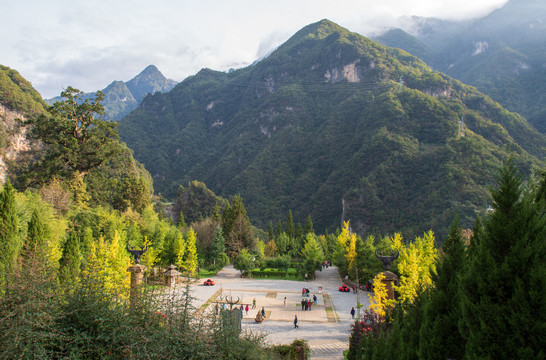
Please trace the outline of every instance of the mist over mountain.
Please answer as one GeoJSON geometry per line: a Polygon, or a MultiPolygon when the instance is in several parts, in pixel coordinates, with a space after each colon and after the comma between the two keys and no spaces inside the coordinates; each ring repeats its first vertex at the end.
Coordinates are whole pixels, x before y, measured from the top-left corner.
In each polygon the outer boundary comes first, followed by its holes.
{"type": "Polygon", "coordinates": [[[396,231],[413,234],[432,229],[440,233],[447,228],[457,211],[464,226],[471,226],[477,213],[484,211],[489,201],[487,187],[493,184],[497,167],[509,156],[513,156],[524,171],[544,165],[546,139],[517,114],[508,112],[490,98],[454,79],[430,69],[424,62],[402,50],[386,47],[324,20],[303,28],[266,58],[252,66],[227,73],[204,69],[180,83],[171,91],[146,97],[138,108],[119,122],[120,135],[152,174],[156,190],[170,198],[174,197],[179,185],[196,180],[203,182],[218,195],[228,198],[236,194],[242,195],[249,215],[257,225],[265,226],[269,220],[284,219],[291,209],[296,220],[302,221],[310,214],[317,229],[338,227],[343,220],[350,220],[354,230],[363,233],[388,233],[396,231]]]}
{"type": "MultiPolygon", "coordinates": [[[[147,94],[153,94],[156,92],[168,92],[176,85],[176,81],[165,78],[155,65],[149,65],[139,74],[127,82],[119,81],[114,81],[101,91],[105,94],[103,104],[105,110],[104,119],[109,120],[116,121],[122,118],[136,108],[147,94]]],[[[50,104],[59,101],[61,97],[57,97],[46,100],[50,104]]],[[[96,93],[88,93],[85,97],[93,98],[96,93]]]]}
{"type": "Polygon", "coordinates": [[[400,29],[393,29],[373,39],[383,44],[403,49],[421,58],[430,66],[435,69],[476,87],[510,110],[521,114],[542,133],[546,131],[546,36],[546,2],[538,0],[511,0],[503,7],[482,18],[464,22],[452,22],[426,18],[413,18],[409,20],[408,32],[400,29]]]}

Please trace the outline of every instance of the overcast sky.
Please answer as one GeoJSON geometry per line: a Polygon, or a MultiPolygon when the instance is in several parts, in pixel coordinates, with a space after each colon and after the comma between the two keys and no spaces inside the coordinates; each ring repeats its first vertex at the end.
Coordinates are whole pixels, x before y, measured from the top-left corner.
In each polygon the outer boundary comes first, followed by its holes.
{"type": "Polygon", "coordinates": [[[102,0],[88,1],[66,0],[2,0],[0,63],[18,71],[46,98],[59,95],[63,88],[71,86],[87,92],[102,89],[115,80],[128,81],[150,64],[156,65],[166,77],[179,81],[205,67],[221,71],[246,66],[281,44],[302,27],[326,18],[352,31],[368,36],[382,28],[397,26],[400,17],[407,15],[429,16],[447,19],[464,19],[482,16],[505,4],[507,0],[228,0],[102,0]]]}

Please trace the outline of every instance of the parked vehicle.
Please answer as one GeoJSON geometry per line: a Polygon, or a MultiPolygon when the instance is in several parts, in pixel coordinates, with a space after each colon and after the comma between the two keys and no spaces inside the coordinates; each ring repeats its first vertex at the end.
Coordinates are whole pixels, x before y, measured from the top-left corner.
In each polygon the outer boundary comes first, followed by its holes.
{"type": "Polygon", "coordinates": [[[214,285],[214,281],[210,279],[206,279],[208,280],[204,281],[204,285],[207,286],[212,286],[214,285]]]}

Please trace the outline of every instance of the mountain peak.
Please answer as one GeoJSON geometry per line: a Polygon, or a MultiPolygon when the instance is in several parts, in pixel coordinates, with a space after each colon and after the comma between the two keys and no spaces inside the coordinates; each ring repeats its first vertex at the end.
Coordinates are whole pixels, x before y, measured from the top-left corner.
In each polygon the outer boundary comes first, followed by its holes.
{"type": "Polygon", "coordinates": [[[337,24],[327,19],[323,19],[317,22],[306,26],[296,33],[291,39],[297,40],[307,38],[313,38],[319,40],[325,38],[334,33],[350,33],[347,29],[343,28],[337,24]]]}
{"type": "Polygon", "coordinates": [[[161,73],[155,65],[149,65],[138,75],[137,76],[137,77],[142,76],[157,76],[165,78],[164,77],[162,73],[161,73]]]}

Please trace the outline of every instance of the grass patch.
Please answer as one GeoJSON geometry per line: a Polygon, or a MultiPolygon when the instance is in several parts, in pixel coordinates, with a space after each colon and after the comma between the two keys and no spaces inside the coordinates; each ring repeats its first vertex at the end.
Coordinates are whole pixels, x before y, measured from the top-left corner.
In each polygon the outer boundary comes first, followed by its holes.
{"type": "Polygon", "coordinates": [[[199,278],[209,278],[215,276],[217,272],[216,270],[211,270],[207,269],[201,268],[199,270],[199,278]]]}
{"type": "Polygon", "coordinates": [[[273,268],[265,268],[252,271],[252,278],[259,279],[269,279],[302,280],[302,276],[297,271],[295,268],[289,268],[288,270],[284,270],[273,268]]]}

